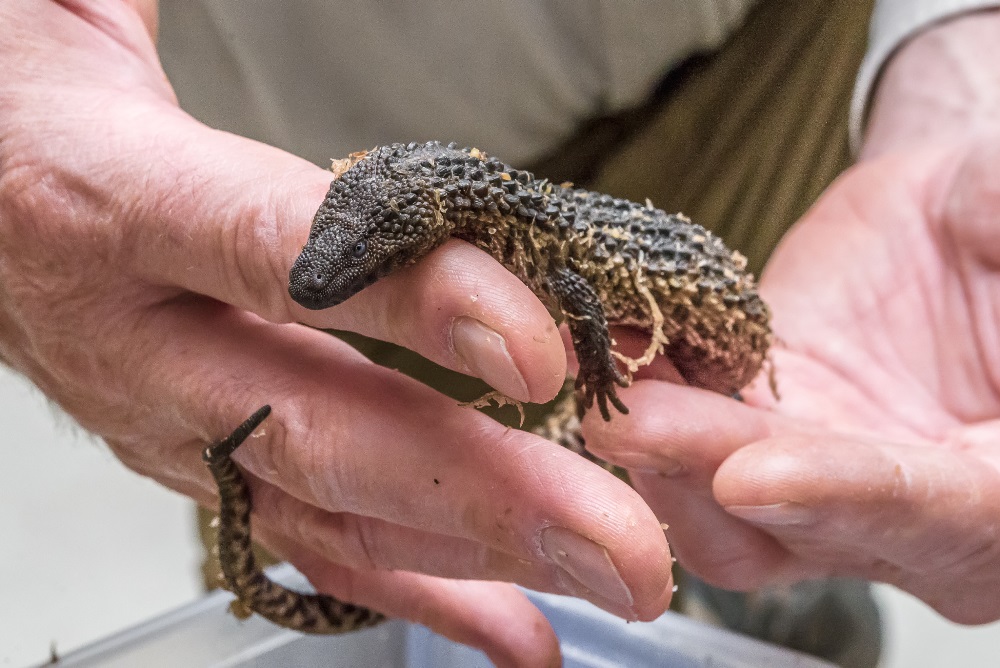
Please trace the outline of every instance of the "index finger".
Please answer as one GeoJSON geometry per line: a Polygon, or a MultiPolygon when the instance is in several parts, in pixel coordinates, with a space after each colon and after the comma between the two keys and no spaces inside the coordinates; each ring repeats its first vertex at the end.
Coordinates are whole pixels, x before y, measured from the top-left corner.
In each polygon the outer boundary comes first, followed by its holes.
{"type": "Polygon", "coordinates": [[[289,269],[308,237],[311,221],[333,178],[331,174],[280,150],[202,126],[178,114],[161,125],[162,136],[179,138],[160,148],[172,157],[150,167],[148,200],[156,205],[136,220],[135,271],[148,281],[169,286],[178,286],[248,310],[274,322],[299,321],[315,327],[348,330],[402,345],[449,369],[478,376],[511,398],[540,402],[555,396],[565,379],[565,354],[551,315],[525,285],[486,254],[460,242],[451,242],[412,267],[404,268],[334,308],[314,313],[293,303],[287,291],[289,269]]]}

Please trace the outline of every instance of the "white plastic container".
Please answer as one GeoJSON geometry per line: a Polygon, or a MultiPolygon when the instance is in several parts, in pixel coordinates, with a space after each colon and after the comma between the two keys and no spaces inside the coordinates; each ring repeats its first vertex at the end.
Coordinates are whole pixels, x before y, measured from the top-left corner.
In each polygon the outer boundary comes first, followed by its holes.
{"type": "MultiPolygon", "coordinates": [[[[138,668],[212,667],[217,668],[274,668],[327,666],[333,668],[375,667],[384,668],[488,668],[491,664],[483,653],[449,641],[418,625],[394,620],[367,630],[336,636],[309,636],[278,627],[256,616],[241,622],[226,611],[233,595],[216,591],[201,600],[61,657],[60,667],[138,668]]],[[[650,623],[627,623],[579,599],[526,591],[530,598],[549,619],[560,639],[565,665],[569,668],[611,668],[651,666],[681,668],[830,668],[833,664],[721,630],[669,612],[650,623]]],[[[307,589],[304,578],[289,566],[281,565],[269,570],[270,576],[294,588],[307,589]]]]}

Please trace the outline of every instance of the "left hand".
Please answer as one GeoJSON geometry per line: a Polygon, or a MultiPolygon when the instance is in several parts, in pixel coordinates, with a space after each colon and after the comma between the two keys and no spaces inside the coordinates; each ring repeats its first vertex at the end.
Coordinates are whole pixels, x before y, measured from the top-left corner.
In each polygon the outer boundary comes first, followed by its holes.
{"type": "MultiPolygon", "coordinates": [[[[1000,125],[984,118],[956,118],[954,106],[921,107],[914,80],[933,84],[920,62],[946,62],[934,52],[951,38],[972,44],[968,26],[975,16],[935,29],[906,47],[886,73],[881,87],[892,94],[880,99],[873,114],[866,161],[846,172],[783,241],[762,278],[761,292],[773,311],[777,341],[772,353],[781,399],[775,402],[763,377],[744,393],[746,403],[664,381],[674,376],[661,359],[621,396],[632,412],[607,424],[591,413],[583,424],[589,450],[629,469],[636,487],[669,529],[668,535],[682,564],[714,585],[742,590],[824,576],[854,576],[891,583],[921,598],[949,619],[970,624],[1000,619],[1000,226],[1000,125]],[[954,122],[927,123],[928,117],[944,109],[954,122]]],[[[996,13],[986,15],[994,30],[1000,27],[996,13]]]]}

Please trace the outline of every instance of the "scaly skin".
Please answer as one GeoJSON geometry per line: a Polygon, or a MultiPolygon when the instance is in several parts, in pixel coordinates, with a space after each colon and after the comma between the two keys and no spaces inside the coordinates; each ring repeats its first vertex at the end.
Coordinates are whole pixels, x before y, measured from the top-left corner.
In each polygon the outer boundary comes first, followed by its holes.
{"type": "MultiPolygon", "coordinates": [[[[392,145],[353,155],[316,214],[307,244],[291,269],[288,289],[295,301],[313,310],[335,306],[397,268],[412,264],[451,237],[463,238],[489,253],[524,282],[553,311],[567,321],[580,367],[577,383],[580,410],[596,402],[605,420],[611,419],[608,403],[627,414],[615,388],[629,383],[615,362],[608,324],[638,327],[653,333],[653,345],[664,341],[665,353],[689,384],[727,394],[736,393],[759,372],[771,341],[768,309],[759,297],[752,276],[744,271],[745,260],[700,226],[652,207],[541,180],[477,151],[431,142],[426,144],[392,145]]],[[[255,564],[250,548],[250,501],[247,486],[229,455],[266,415],[261,409],[226,440],[206,450],[205,457],[220,488],[220,558],[229,588],[237,594],[242,613],[256,612],[281,625],[315,633],[337,633],[378,623],[382,615],[323,595],[301,595],[271,584],[255,564]]],[[[549,430],[551,437],[583,454],[582,442],[568,439],[563,423],[549,430]]]]}
{"type": "Polygon", "coordinates": [[[313,310],[334,306],[395,269],[415,262],[452,236],[466,240],[488,252],[529,286],[553,312],[562,314],[569,325],[581,371],[577,379],[587,408],[595,396],[603,416],[609,420],[608,401],[625,413],[614,387],[627,385],[611,354],[607,324],[632,326],[651,331],[657,316],[645,294],[651,295],[663,317],[662,331],[668,342],[665,353],[690,384],[728,394],[738,391],[758,373],[770,344],[769,314],[740,255],[727,249],[717,237],[683,217],[632,202],[550,183],[479,152],[431,142],[425,144],[391,145],[353,156],[355,162],[333,185],[315,217],[309,240],[291,270],[289,291],[295,301],[313,310]]]}

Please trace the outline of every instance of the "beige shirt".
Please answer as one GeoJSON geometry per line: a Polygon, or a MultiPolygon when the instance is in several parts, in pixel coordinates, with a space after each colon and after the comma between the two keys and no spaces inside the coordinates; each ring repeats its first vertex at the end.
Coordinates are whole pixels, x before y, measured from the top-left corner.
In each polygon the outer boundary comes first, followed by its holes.
{"type": "Polygon", "coordinates": [[[850,126],[852,147],[856,150],[860,147],[862,131],[866,109],[879,73],[892,54],[905,42],[920,31],[956,15],[977,10],[1000,7],[1000,0],[880,0],[876,5],[872,19],[869,48],[859,73],[850,111],[850,126]]]}
{"type": "MultiPolygon", "coordinates": [[[[185,109],[208,124],[278,146],[324,166],[331,157],[393,141],[436,139],[477,146],[514,163],[526,163],[567,137],[584,119],[629,107],[644,99],[668,70],[691,54],[716,48],[740,23],[754,0],[541,0],[346,2],[331,0],[297,0],[279,3],[261,0],[195,0],[161,3],[160,51],[165,67],[185,109]]],[[[863,112],[878,71],[897,46],[921,28],[959,12],[1000,4],[1000,0],[879,0],[873,21],[871,48],[860,73],[852,110],[855,135],[861,127],[863,112]]]]}
{"type": "Polygon", "coordinates": [[[208,124],[276,145],[325,166],[329,158],[392,141],[439,139],[478,147],[521,165],[569,135],[581,121],[603,112],[621,109],[641,102],[670,67],[695,52],[715,48],[740,23],[752,0],[497,0],[482,1],[426,0],[388,2],[195,0],[160,3],[160,53],[183,107],[208,124]]]}

